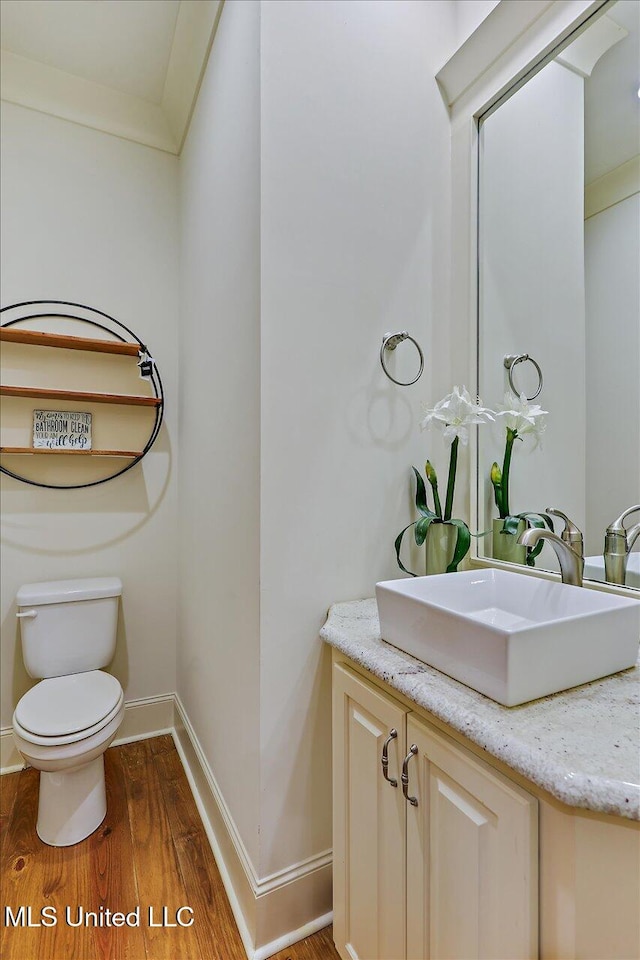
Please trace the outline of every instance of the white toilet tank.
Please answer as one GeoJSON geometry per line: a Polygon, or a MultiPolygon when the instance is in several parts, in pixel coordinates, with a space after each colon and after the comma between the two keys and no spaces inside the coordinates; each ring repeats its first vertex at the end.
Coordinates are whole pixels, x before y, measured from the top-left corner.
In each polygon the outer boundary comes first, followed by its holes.
{"type": "Polygon", "coordinates": [[[32,678],[49,678],[100,669],[108,665],[112,659],[115,651],[118,608],[118,599],[122,592],[122,583],[117,577],[109,577],[24,584],[18,591],[16,599],[21,630],[23,657],[26,670],[32,678]]]}

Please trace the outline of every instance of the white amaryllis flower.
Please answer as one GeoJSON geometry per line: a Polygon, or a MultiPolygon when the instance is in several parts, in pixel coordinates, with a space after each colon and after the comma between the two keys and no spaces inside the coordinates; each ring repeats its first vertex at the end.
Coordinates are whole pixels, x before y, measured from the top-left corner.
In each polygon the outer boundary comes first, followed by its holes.
{"type": "Polygon", "coordinates": [[[434,408],[430,408],[425,411],[425,415],[419,425],[422,430],[427,429],[434,425],[443,428],[443,437],[447,443],[452,444],[455,438],[459,438],[464,447],[468,444],[470,425],[484,423],[494,420],[494,412],[480,405],[480,400],[474,402],[464,385],[461,390],[455,385],[452,392],[437,403],[434,408]]]}
{"type": "Polygon", "coordinates": [[[496,418],[500,418],[506,428],[511,430],[519,437],[532,434],[537,444],[540,440],[546,428],[545,415],[549,412],[544,410],[537,404],[530,403],[523,393],[518,398],[508,390],[504,398],[504,402],[496,413],[496,418]]]}

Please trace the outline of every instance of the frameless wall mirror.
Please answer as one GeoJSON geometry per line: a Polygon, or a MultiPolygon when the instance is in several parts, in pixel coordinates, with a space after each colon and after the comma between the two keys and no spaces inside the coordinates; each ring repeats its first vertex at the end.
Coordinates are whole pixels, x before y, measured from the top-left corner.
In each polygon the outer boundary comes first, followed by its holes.
{"type": "MultiPolygon", "coordinates": [[[[585,578],[617,582],[604,568],[605,530],[630,507],[640,504],[640,0],[623,0],[608,6],[523,85],[502,99],[479,123],[478,384],[483,403],[492,408],[503,402],[509,374],[503,359],[527,355],[537,362],[543,377],[543,389],[533,402],[549,413],[540,446],[528,435],[514,441],[509,474],[509,515],[544,514],[547,507],[560,509],[584,532],[585,578]]],[[[492,524],[498,513],[490,471],[494,461],[503,469],[506,433],[503,419],[497,428],[483,428],[479,433],[477,490],[480,556],[501,558],[506,534],[492,524]]],[[[640,588],[640,510],[624,519],[630,546],[624,585],[640,588]]],[[[510,367],[516,390],[531,398],[541,382],[535,364],[523,360],[510,367]]],[[[538,569],[557,570],[555,552],[546,545],[533,562],[538,569]]],[[[523,548],[508,561],[526,562],[523,548]]],[[[556,532],[563,530],[563,520],[553,517],[556,532]]]]}

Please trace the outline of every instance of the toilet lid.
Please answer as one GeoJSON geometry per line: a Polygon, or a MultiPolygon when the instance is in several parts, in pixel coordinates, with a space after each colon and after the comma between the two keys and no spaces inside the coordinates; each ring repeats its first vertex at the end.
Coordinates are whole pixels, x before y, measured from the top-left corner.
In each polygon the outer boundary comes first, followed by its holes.
{"type": "Polygon", "coordinates": [[[121,686],[116,678],[100,670],[42,680],[20,699],[14,715],[22,728],[36,735],[58,737],[82,731],[96,725],[115,708],[122,694],[121,686]]]}

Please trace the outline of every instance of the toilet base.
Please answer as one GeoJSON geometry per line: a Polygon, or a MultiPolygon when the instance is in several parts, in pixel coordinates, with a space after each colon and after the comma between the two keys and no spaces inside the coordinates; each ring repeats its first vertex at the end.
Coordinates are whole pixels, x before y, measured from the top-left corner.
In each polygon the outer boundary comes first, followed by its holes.
{"type": "Polygon", "coordinates": [[[38,813],[36,829],[41,841],[52,846],[70,846],[88,837],[101,823],[106,816],[106,798],[103,753],[97,758],[78,768],[53,772],[41,771],[38,813]]]}

